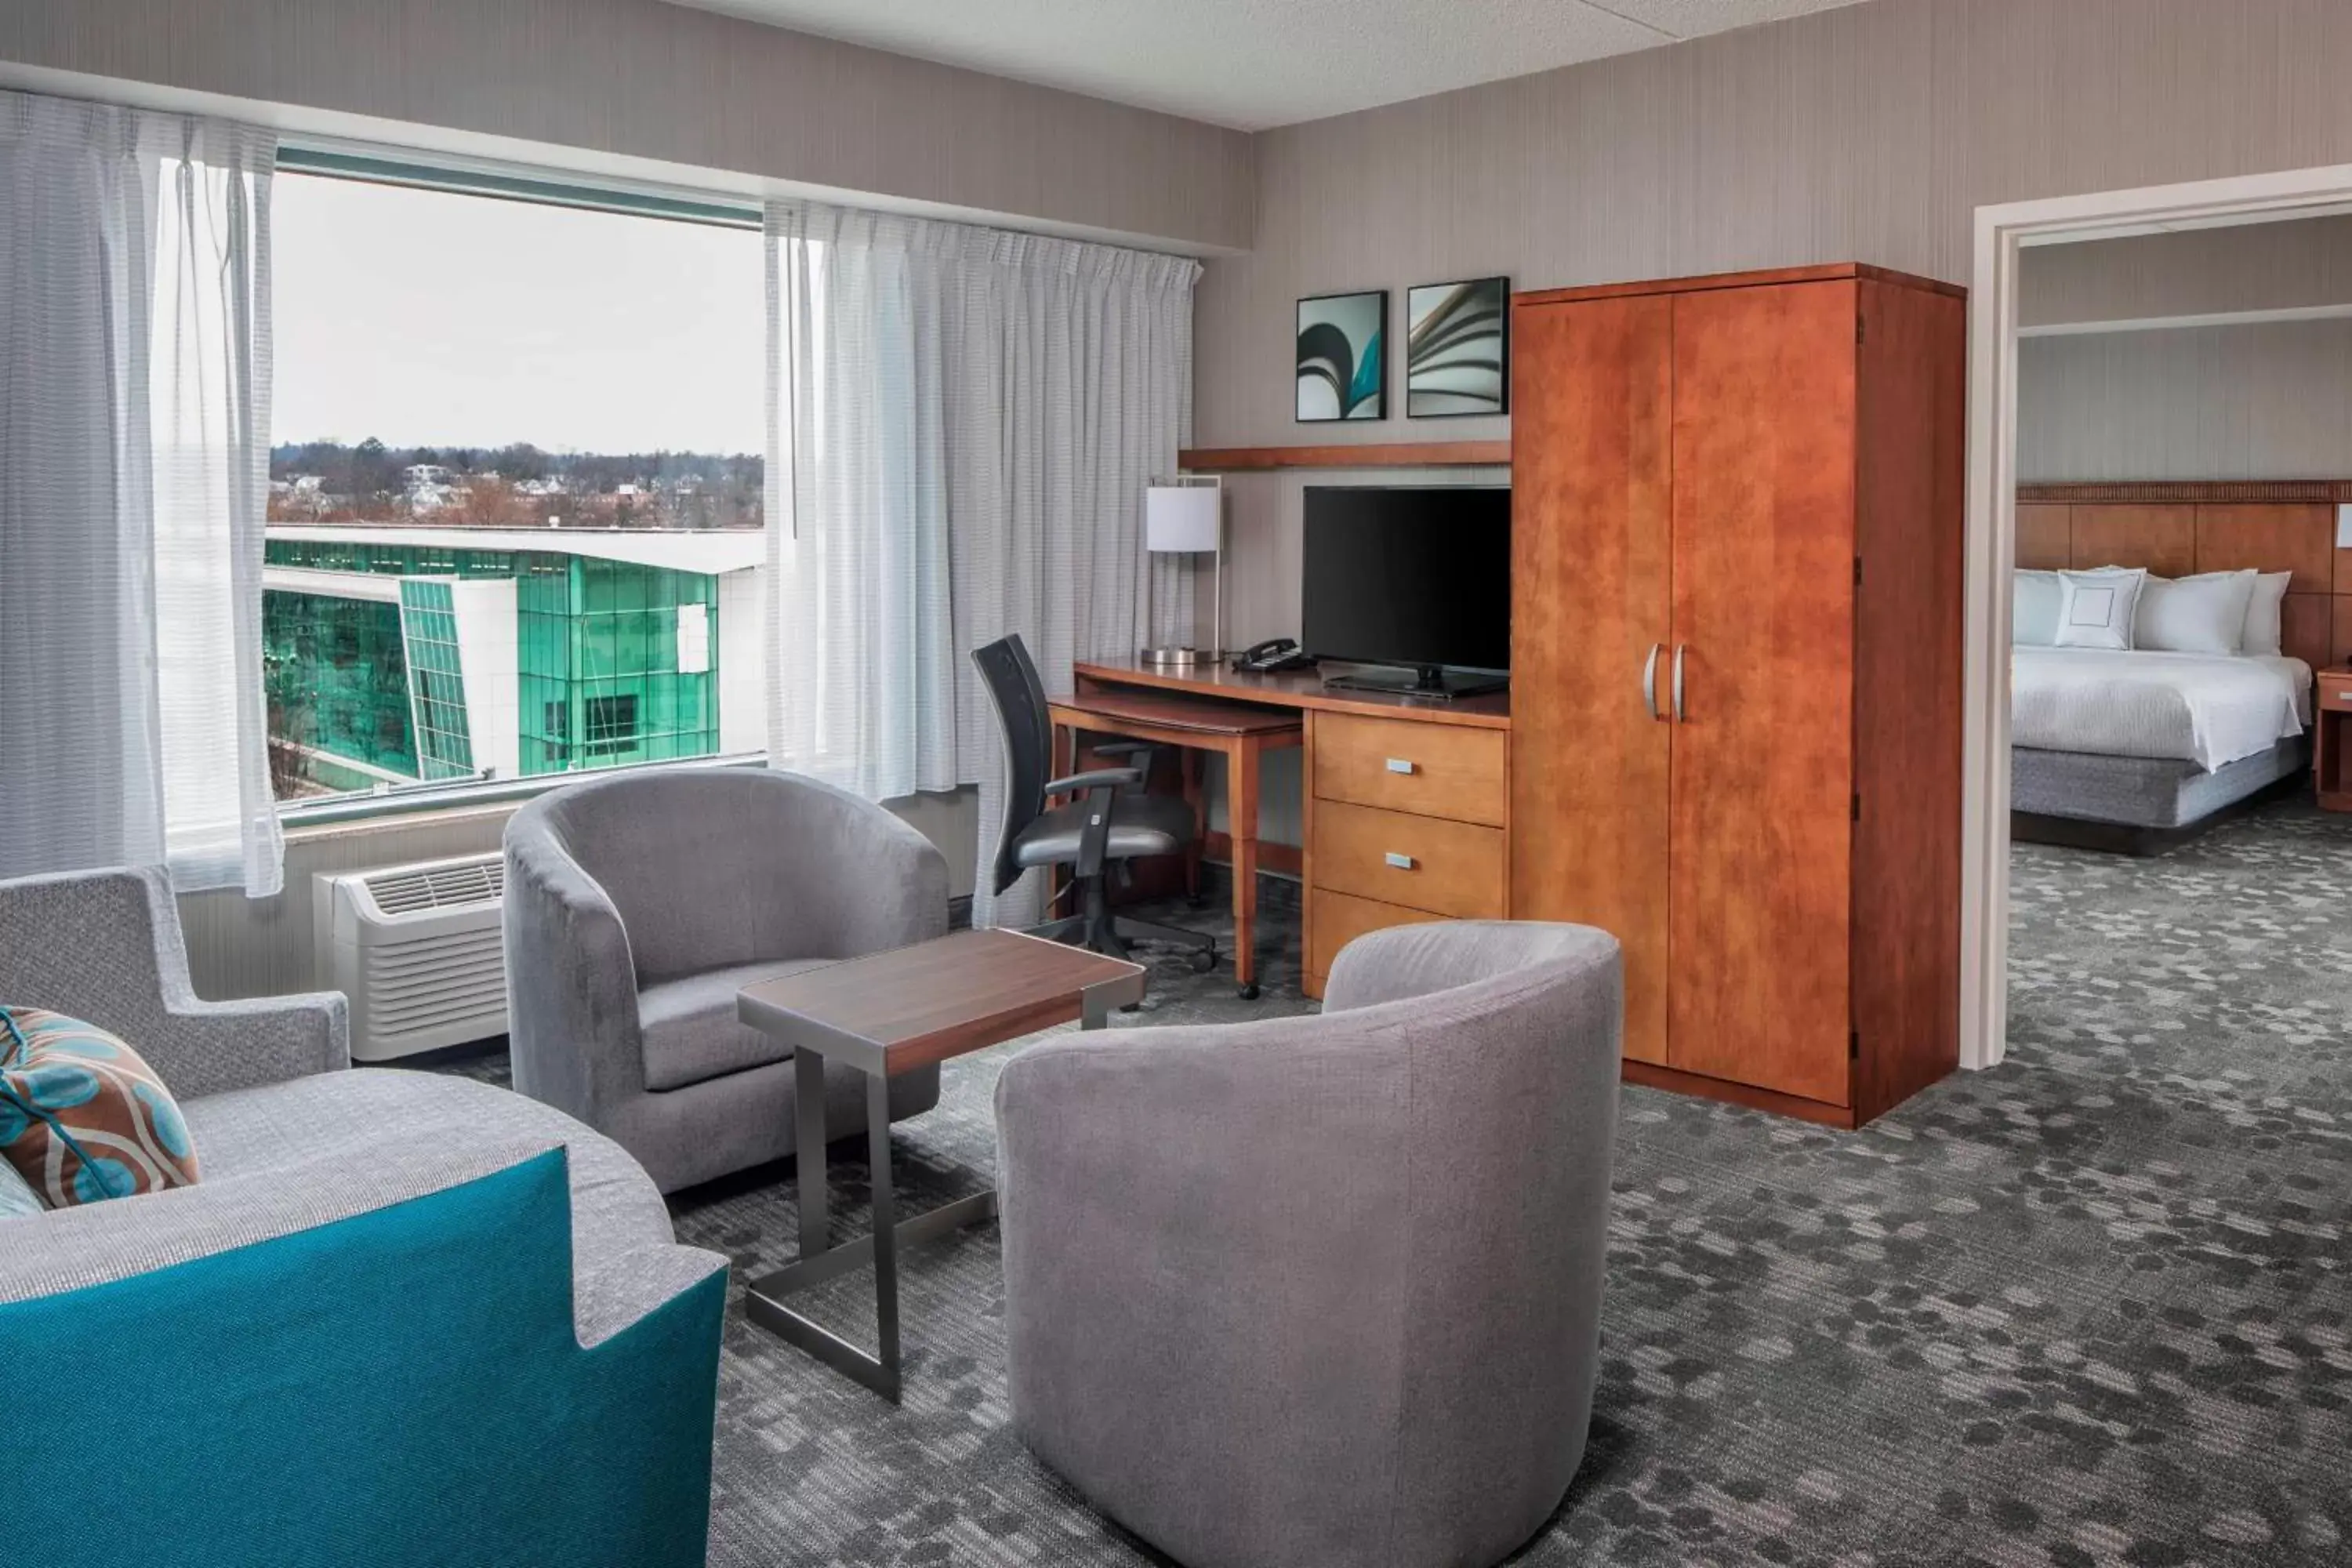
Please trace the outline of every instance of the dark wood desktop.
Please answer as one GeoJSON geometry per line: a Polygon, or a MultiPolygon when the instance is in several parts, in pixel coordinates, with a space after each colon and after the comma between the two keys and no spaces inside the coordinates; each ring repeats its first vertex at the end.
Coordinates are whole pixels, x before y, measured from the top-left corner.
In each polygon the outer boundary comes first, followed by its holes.
{"type": "Polygon", "coordinates": [[[1053,703],[1057,767],[1072,761],[1087,734],[1144,740],[1185,749],[1184,784],[1207,837],[1197,759],[1210,751],[1227,756],[1236,984],[1255,994],[1260,759],[1265,751],[1301,746],[1305,842],[1301,854],[1303,988],[1319,997],[1331,956],[1352,937],[1385,926],[1438,918],[1502,918],[1508,912],[1508,697],[1503,694],[1442,701],[1400,694],[1325,690],[1318,671],[1252,676],[1221,667],[1169,668],[1122,660],[1078,664],[1073,696],[1053,703]]]}

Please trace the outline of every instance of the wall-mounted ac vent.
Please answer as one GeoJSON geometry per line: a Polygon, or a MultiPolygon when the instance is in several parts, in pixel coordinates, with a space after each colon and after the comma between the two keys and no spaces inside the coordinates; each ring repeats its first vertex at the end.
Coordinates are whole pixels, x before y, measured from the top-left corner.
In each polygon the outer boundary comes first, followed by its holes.
{"type": "Polygon", "coordinates": [[[504,862],[496,853],[315,878],[314,926],[325,986],[343,993],[350,1002],[352,1057],[360,1061],[381,1061],[500,1035],[507,1027],[501,922],[504,862]]]}

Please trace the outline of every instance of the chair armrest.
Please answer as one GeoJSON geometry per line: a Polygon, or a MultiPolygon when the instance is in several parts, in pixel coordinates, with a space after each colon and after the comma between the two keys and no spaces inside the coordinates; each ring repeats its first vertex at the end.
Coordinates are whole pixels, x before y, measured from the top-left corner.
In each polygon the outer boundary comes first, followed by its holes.
{"type": "Polygon", "coordinates": [[[506,965],[510,1057],[515,1089],[596,1127],[610,1125],[608,1109],[643,1091],[644,1073],[635,962],[626,931],[609,897],[544,826],[518,815],[504,836],[507,873],[502,918],[506,965]]]}
{"type": "Polygon", "coordinates": [[[1043,793],[1049,797],[1087,793],[1101,788],[1139,785],[1143,780],[1143,772],[1137,767],[1097,769],[1050,781],[1043,786],[1043,793]]]}
{"type": "Polygon", "coordinates": [[[656,1243],[630,1250],[575,1277],[575,1327],[581,1346],[591,1349],[630,1327],[715,1275],[724,1275],[730,1268],[729,1259],[714,1252],[675,1244],[656,1243]]]}
{"type": "Polygon", "coordinates": [[[350,1066],[348,1004],[341,993],[331,992],[221,1003],[195,1002],[169,1010],[165,1059],[177,1065],[156,1068],[177,1096],[195,1098],[346,1068],[350,1066]]]}
{"type": "Polygon", "coordinates": [[[347,1013],[343,998],[331,993],[214,1003],[198,998],[190,978],[176,901],[166,875],[153,868],[130,868],[30,879],[0,884],[0,1003],[43,1007],[77,1017],[118,1035],[147,1061],[174,1095],[187,1100],[339,1068],[349,1063],[347,1013]]]}
{"type": "Polygon", "coordinates": [[[1571,959],[1591,963],[1618,962],[1620,948],[1615,939],[1596,928],[1549,922],[1473,921],[1444,921],[1386,928],[1357,938],[1339,951],[1327,979],[1322,1006],[1325,1016],[1417,997],[1485,980],[1549,960],[1571,959]]]}

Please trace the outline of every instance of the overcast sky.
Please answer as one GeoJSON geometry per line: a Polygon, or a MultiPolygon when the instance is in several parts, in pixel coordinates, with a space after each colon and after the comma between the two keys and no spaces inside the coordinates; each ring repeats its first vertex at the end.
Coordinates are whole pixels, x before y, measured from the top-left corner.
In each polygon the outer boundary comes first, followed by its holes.
{"type": "Polygon", "coordinates": [[[757,452],[764,450],[763,240],[751,232],[281,173],[273,184],[274,441],[380,439],[391,446],[492,447],[527,441],[551,450],[757,452]]]}

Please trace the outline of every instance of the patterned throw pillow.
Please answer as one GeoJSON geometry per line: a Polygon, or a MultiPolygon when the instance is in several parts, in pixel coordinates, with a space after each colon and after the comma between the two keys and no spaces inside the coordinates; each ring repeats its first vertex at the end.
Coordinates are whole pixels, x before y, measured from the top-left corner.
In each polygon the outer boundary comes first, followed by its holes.
{"type": "Polygon", "coordinates": [[[196,1183],[198,1163],[181,1111],[162,1081],[133,1050],[110,1034],[77,1020],[40,1009],[0,1007],[0,1155],[54,1208],[196,1183]]]}

